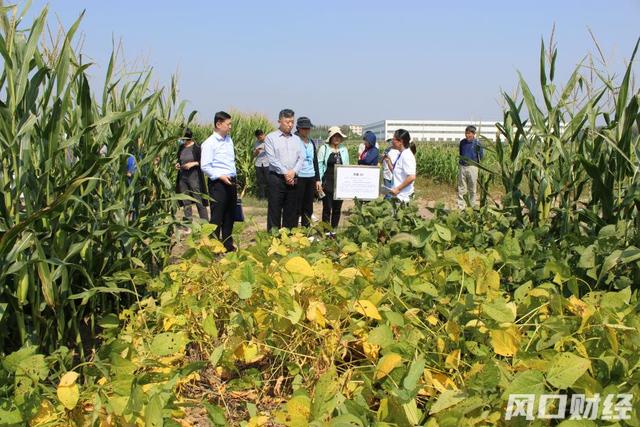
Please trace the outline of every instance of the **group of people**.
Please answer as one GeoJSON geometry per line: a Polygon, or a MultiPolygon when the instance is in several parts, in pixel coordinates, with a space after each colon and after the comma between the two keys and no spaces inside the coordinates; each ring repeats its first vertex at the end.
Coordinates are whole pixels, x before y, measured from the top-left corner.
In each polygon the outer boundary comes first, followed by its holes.
{"type": "MultiPolygon", "coordinates": [[[[309,227],[313,218],[313,202],[318,198],[322,200],[322,221],[330,225],[333,232],[338,226],[343,201],[335,197],[336,166],[351,164],[347,148],[343,143],[347,137],[338,126],[330,127],[325,141],[319,146],[310,136],[313,125],[309,117],[299,117],[296,121],[294,111],[284,108],[278,115],[278,129],[268,134],[256,129],[254,149],[257,189],[257,196],[268,199],[267,230],[300,226],[309,227]]],[[[178,153],[176,191],[190,196],[193,200],[183,200],[185,218],[192,219],[192,204],[196,205],[200,217],[216,225],[216,234],[229,252],[235,250],[232,235],[233,226],[236,219],[238,198],[236,181],[237,177],[234,144],[230,136],[232,117],[222,110],[214,115],[214,133],[200,145],[196,143],[190,130],[186,129],[178,153]],[[210,219],[207,210],[207,200],[201,196],[206,178],[208,182],[210,219]]],[[[375,134],[365,131],[356,164],[368,166],[382,166],[385,197],[394,198],[406,203],[413,197],[416,174],[415,148],[408,131],[399,128],[389,141],[390,145],[380,154],[375,134]]],[[[461,168],[459,191],[468,189],[474,203],[477,172],[472,170],[475,166],[465,162],[461,168]]],[[[465,156],[475,150],[481,156],[481,148],[475,139],[475,128],[472,137],[464,146],[465,156]]],[[[460,152],[462,162],[463,144],[461,140],[460,152]]]]}

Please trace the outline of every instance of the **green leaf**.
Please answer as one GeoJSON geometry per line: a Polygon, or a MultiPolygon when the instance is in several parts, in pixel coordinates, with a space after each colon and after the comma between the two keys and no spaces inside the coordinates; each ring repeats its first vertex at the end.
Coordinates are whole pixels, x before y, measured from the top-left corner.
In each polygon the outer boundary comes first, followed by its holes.
{"type": "Polygon", "coordinates": [[[566,389],[570,387],[590,368],[591,364],[590,360],[575,355],[574,353],[567,352],[557,354],[552,361],[546,377],[548,382],[555,387],[559,389],[566,389]]]}
{"type": "Polygon", "coordinates": [[[217,338],[218,336],[218,330],[215,321],[214,317],[210,314],[204,321],[202,326],[204,331],[208,335],[213,338],[217,338]]]}
{"type": "Polygon", "coordinates": [[[429,295],[433,297],[437,297],[438,295],[438,291],[436,287],[432,284],[427,282],[421,282],[417,283],[414,283],[410,285],[410,289],[416,292],[423,293],[429,295]]]}
{"type": "Polygon", "coordinates": [[[28,377],[37,382],[47,379],[49,371],[44,355],[39,354],[35,354],[19,361],[15,372],[17,376],[23,375],[28,377]]]}
{"type": "Polygon", "coordinates": [[[438,236],[443,240],[449,243],[452,239],[452,234],[450,229],[444,226],[437,223],[433,223],[438,236]]]}
{"type": "Polygon", "coordinates": [[[581,255],[578,265],[578,267],[587,269],[595,267],[595,245],[590,245],[585,249],[581,255]]]}
{"type": "Polygon", "coordinates": [[[495,300],[490,303],[482,303],[482,310],[485,315],[499,323],[513,323],[516,318],[516,307],[513,302],[509,303],[500,298],[495,300]]]}
{"type": "Polygon", "coordinates": [[[559,424],[558,423],[557,427],[597,427],[597,424],[593,421],[587,419],[575,420],[568,419],[563,421],[559,424]]]}
{"type": "Polygon", "coordinates": [[[544,376],[542,372],[531,370],[520,372],[515,375],[512,382],[507,386],[503,394],[503,399],[507,399],[510,394],[525,394],[529,393],[538,395],[543,393],[545,389],[544,382],[544,376]]]}
{"type": "Polygon", "coordinates": [[[600,303],[602,308],[609,308],[613,310],[619,310],[629,305],[631,296],[631,289],[632,288],[628,287],[618,292],[608,292],[604,294],[600,303]]]}
{"type": "Polygon", "coordinates": [[[404,317],[401,313],[399,313],[391,311],[383,311],[383,314],[386,319],[390,322],[392,326],[404,327],[405,324],[404,317]]]}
{"type": "Polygon", "coordinates": [[[622,250],[615,250],[606,257],[602,265],[599,276],[600,281],[610,269],[611,270],[617,263],[622,253],[622,250]]]}
{"type": "Polygon", "coordinates": [[[380,325],[372,330],[368,335],[368,339],[369,343],[380,346],[382,349],[394,343],[394,339],[393,334],[389,326],[385,325],[380,325]]]}
{"type": "Polygon", "coordinates": [[[425,359],[423,357],[419,357],[419,358],[412,362],[408,372],[403,381],[403,387],[408,390],[413,390],[416,388],[418,380],[420,379],[424,372],[425,363],[425,359]]]}
{"type": "Polygon", "coordinates": [[[217,367],[219,361],[223,354],[224,350],[224,345],[222,344],[220,345],[214,349],[209,358],[209,361],[214,368],[217,367]]]}
{"type": "Polygon", "coordinates": [[[431,406],[430,414],[435,414],[451,407],[463,401],[467,398],[466,394],[460,391],[454,390],[445,390],[439,397],[435,403],[431,406]]]}
{"type": "Polygon", "coordinates": [[[168,332],[159,334],[154,337],[149,350],[155,355],[160,357],[174,354],[184,349],[188,341],[187,337],[182,333],[172,333],[168,332]]]}
{"type": "Polygon", "coordinates": [[[635,261],[640,260],[640,249],[634,246],[630,246],[623,251],[620,258],[622,262],[626,263],[630,263],[635,261]]]}
{"type": "Polygon", "coordinates": [[[339,388],[338,385],[335,367],[332,366],[328,371],[321,375],[316,385],[314,395],[311,406],[311,419],[317,419],[320,417],[332,414],[335,408],[337,402],[336,397],[339,388]]]}
{"type": "Polygon", "coordinates": [[[201,403],[203,403],[207,411],[208,416],[210,421],[216,425],[223,426],[227,425],[225,415],[225,411],[219,405],[212,404],[205,401],[201,403]]]}
{"type": "Polygon", "coordinates": [[[162,427],[164,423],[163,418],[162,412],[163,408],[163,403],[161,398],[159,394],[155,394],[149,401],[145,409],[145,427],[162,427]]]}
{"type": "Polygon", "coordinates": [[[105,315],[98,320],[98,325],[104,329],[113,329],[118,327],[119,325],[119,320],[117,314],[113,313],[105,315]]]}
{"type": "Polygon", "coordinates": [[[5,369],[11,373],[15,373],[19,365],[25,360],[36,354],[35,353],[37,348],[29,346],[28,347],[24,347],[12,353],[5,357],[2,361],[2,365],[5,369]]]}
{"type": "Polygon", "coordinates": [[[248,299],[252,296],[253,288],[252,284],[248,282],[241,282],[239,286],[237,294],[240,299],[248,299]]]}

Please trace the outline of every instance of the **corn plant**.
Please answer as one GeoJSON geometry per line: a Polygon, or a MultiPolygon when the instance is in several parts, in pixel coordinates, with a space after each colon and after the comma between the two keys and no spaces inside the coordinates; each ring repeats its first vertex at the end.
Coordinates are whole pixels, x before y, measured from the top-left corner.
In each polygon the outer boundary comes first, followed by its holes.
{"type": "Polygon", "coordinates": [[[28,29],[20,23],[27,10],[12,6],[0,8],[0,51],[4,62],[0,82],[0,148],[2,197],[0,203],[0,347],[7,349],[28,342],[42,345],[44,351],[51,351],[61,345],[76,345],[81,351],[83,338],[91,337],[99,317],[129,304],[152,271],[164,265],[170,245],[176,205],[173,195],[171,144],[175,139],[170,126],[174,120],[181,120],[184,104],[177,105],[175,80],[168,92],[151,89],[151,72],[140,72],[132,79],[113,71],[117,60],[112,54],[103,89],[93,92],[86,73],[92,64],[82,62],[71,46],[82,16],[66,32],[62,46],[55,55],[44,55],[40,43],[47,16],[45,7],[28,29]],[[137,171],[127,180],[126,165],[129,155],[136,159],[137,171]]]}
{"type": "Polygon", "coordinates": [[[565,232],[574,230],[585,220],[596,234],[604,225],[627,221],[638,221],[639,182],[638,163],[640,149],[638,100],[639,93],[631,88],[632,65],[639,45],[636,45],[621,83],[617,85],[615,81],[597,73],[601,87],[596,87],[581,74],[582,64],[577,65],[565,86],[561,89],[555,81],[555,68],[557,49],[552,46],[547,53],[542,42],[540,57],[540,87],[543,98],[542,106],[538,103],[526,81],[520,75],[519,84],[523,96],[515,99],[504,93],[507,105],[503,122],[497,124],[505,142],[496,146],[498,169],[493,171],[498,175],[505,190],[504,207],[513,213],[521,223],[529,222],[537,225],[550,224],[565,232]],[[605,101],[607,95],[614,101],[612,109],[605,101]]]}

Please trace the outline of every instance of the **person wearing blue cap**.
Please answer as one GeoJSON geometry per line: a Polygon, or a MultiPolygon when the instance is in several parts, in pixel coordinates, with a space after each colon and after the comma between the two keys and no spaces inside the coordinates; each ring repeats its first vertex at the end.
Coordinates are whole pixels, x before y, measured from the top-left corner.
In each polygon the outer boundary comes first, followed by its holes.
{"type": "Polygon", "coordinates": [[[366,131],[363,136],[363,140],[365,144],[365,150],[360,154],[358,162],[359,165],[365,165],[376,166],[378,165],[379,151],[376,145],[376,137],[374,133],[370,131],[366,131]]]}

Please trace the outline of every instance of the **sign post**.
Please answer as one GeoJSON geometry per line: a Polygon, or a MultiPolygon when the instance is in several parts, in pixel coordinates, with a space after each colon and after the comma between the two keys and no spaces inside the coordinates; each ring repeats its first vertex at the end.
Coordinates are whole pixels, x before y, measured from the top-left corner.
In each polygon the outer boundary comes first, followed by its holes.
{"type": "Polygon", "coordinates": [[[354,199],[363,200],[373,200],[378,198],[380,194],[380,167],[376,166],[352,165],[336,165],[335,169],[334,192],[334,199],[339,200],[350,200],[354,199]]]}

